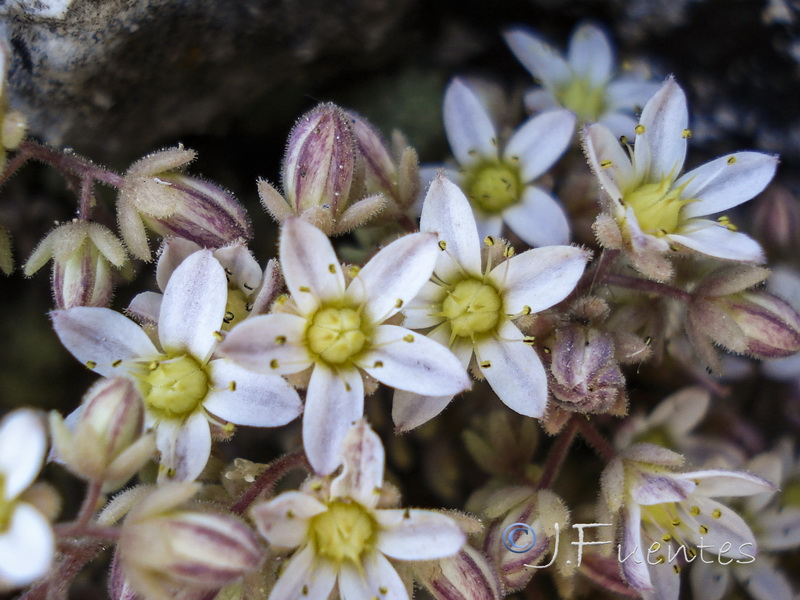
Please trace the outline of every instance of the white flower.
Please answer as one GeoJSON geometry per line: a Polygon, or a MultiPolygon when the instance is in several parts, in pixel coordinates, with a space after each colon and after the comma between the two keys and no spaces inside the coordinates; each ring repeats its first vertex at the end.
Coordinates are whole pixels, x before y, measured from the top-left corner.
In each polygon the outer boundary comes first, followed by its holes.
{"type": "Polygon", "coordinates": [[[481,235],[500,236],[504,221],[514,233],[531,246],[563,244],[569,242],[570,230],[566,215],[556,199],[533,182],[550,169],[567,148],[574,132],[575,118],[568,110],[552,111],[530,119],[519,127],[501,149],[498,135],[489,115],[476,94],[462,80],[456,79],[449,85],[444,97],[444,126],[451,148],[460,166],[459,175],[453,175],[471,202],[481,235]]]}
{"type": "Polygon", "coordinates": [[[424,233],[408,235],[386,246],[363,267],[348,285],[330,241],[320,230],[300,220],[291,218],[285,221],[280,239],[280,261],[293,302],[285,306],[295,314],[281,313],[251,318],[235,327],[221,345],[220,351],[244,367],[255,371],[282,374],[298,373],[313,366],[307,393],[303,429],[304,446],[311,465],[320,474],[330,474],[340,463],[338,453],[345,435],[352,422],[362,417],[364,397],[363,371],[386,385],[422,394],[453,395],[470,387],[469,379],[459,361],[444,347],[403,327],[384,323],[411,300],[430,277],[439,252],[434,234],[424,233]]]}
{"type": "MultiPolygon", "coordinates": [[[[741,152],[718,158],[679,177],[683,166],[689,137],[687,104],[684,93],[673,78],[669,78],[643,109],[632,152],[627,152],[608,128],[598,124],[587,127],[583,134],[587,158],[609,200],[603,208],[616,222],[621,235],[621,244],[634,256],[652,253],[660,254],[681,249],[686,249],[722,259],[751,262],[764,262],[763,251],[756,241],[741,233],[723,216],[717,221],[699,218],[735,207],[761,192],[774,176],[778,157],[755,152],[741,152]]],[[[657,278],[665,278],[666,273],[660,272],[657,278]]]]}
{"type": "MultiPolygon", "coordinates": [[[[474,352],[482,373],[503,402],[518,413],[528,416],[542,417],[547,399],[547,379],[544,367],[530,342],[511,321],[517,317],[542,311],[556,304],[569,295],[582,275],[589,253],[579,248],[568,246],[554,246],[529,250],[496,266],[482,265],[479,235],[468,201],[456,185],[441,174],[431,185],[423,203],[421,223],[421,231],[438,232],[440,250],[433,281],[426,283],[419,295],[405,310],[405,325],[412,329],[433,328],[428,337],[449,346],[466,368],[474,352]]],[[[396,426],[402,430],[413,428],[431,419],[449,403],[452,395],[419,394],[397,391],[394,398],[393,417],[396,426]]]]}
{"type": "Polygon", "coordinates": [[[0,425],[0,589],[8,589],[27,585],[44,576],[50,568],[55,550],[54,536],[49,522],[35,507],[24,500],[23,493],[37,477],[45,455],[47,443],[45,430],[42,420],[32,410],[22,409],[14,412],[5,417],[0,425]]]}
{"type": "Polygon", "coordinates": [[[731,509],[710,498],[753,495],[776,489],[767,481],[753,474],[713,469],[690,472],[678,472],[674,469],[683,463],[682,456],[666,449],[649,444],[640,444],[630,448],[611,461],[602,476],[602,491],[608,510],[619,514],[622,525],[620,557],[629,557],[622,561],[622,572],[628,583],[647,599],[678,600],[682,564],[694,561],[698,549],[727,559],[748,561],[757,554],[756,539],[747,523],[731,509]]]}
{"type": "Polygon", "coordinates": [[[427,510],[377,508],[383,483],[384,451],[378,436],[362,421],[349,430],[342,449],[344,469],[328,486],[316,479],[302,491],[286,492],[271,500],[254,506],[250,514],[259,531],[275,548],[299,548],[290,559],[269,596],[269,600],[327,599],[337,581],[341,600],[409,600],[406,586],[389,559],[403,561],[430,560],[454,555],[465,544],[465,536],[453,520],[445,515],[427,510]]]}
{"type": "Polygon", "coordinates": [[[86,366],[104,376],[126,376],[136,381],[145,401],[147,426],[156,430],[156,445],[161,454],[160,479],[193,480],[201,473],[208,459],[211,447],[210,424],[225,427],[217,418],[239,425],[270,427],[286,424],[300,414],[302,407],[296,391],[281,377],[253,373],[224,359],[213,358],[226,310],[228,287],[224,269],[208,249],[195,253],[182,262],[169,279],[160,307],[157,331],[159,348],[141,327],[126,317],[109,309],[80,307],[52,313],[55,330],[65,347],[86,366]]]}
{"type": "Polygon", "coordinates": [[[608,37],[600,28],[591,24],[584,24],[575,30],[570,41],[567,60],[536,35],[524,29],[512,29],[504,33],[507,44],[526,69],[542,84],[543,88],[528,93],[525,98],[526,107],[532,112],[544,111],[562,107],[571,110],[582,123],[600,122],[618,135],[633,135],[635,123],[633,115],[658,89],[658,83],[646,81],[640,74],[632,73],[614,79],[614,56],[608,37]]]}

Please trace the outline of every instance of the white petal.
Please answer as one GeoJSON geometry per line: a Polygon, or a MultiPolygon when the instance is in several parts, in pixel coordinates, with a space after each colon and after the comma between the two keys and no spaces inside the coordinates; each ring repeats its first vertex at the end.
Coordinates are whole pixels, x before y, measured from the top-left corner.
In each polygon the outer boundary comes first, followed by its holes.
{"type": "Polygon", "coordinates": [[[396,509],[392,510],[378,510],[373,514],[381,528],[377,541],[377,548],[389,557],[401,560],[429,560],[451,556],[460,550],[466,541],[466,536],[451,518],[445,515],[425,510],[396,509]]]}
{"type": "Polygon", "coordinates": [[[212,384],[212,388],[203,403],[203,408],[229,422],[239,425],[259,427],[274,427],[283,425],[293,420],[302,412],[302,404],[296,391],[286,380],[276,375],[255,373],[224,359],[219,359],[209,362],[212,384]]]}
{"type": "Polygon", "coordinates": [[[761,557],[752,565],[752,569],[745,583],[748,593],[756,600],[791,600],[796,597],[793,593],[791,585],[785,573],[777,568],[777,566],[770,560],[761,557]]]}
{"type": "Polygon", "coordinates": [[[158,286],[161,291],[165,289],[172,274],[181,263],[192,254],[202,249],[198,244],[183,238],[173,237],[166,240],[163,245],[158,261],[156,271],[156,278],[158,286]]]}
{"type": "Polygon", "coordinates": [[[731,582],[731,570],[727,567],[713,561],[707,561],[703,563],[697,560],[690,571],[690,580],[693,593],[693,597],[702,598],[705,600],[721,600],[725,595],[731,582]]]}
{"type": "Polygon", "coordinates": [[[501,214],[484,214],[477,212],[474,214],[479,237],[482,241],[487,237],[500,237],[503,229],[503,219],[501,214]]]}
{"type": "Polygon", "coordinates": [[[640,111],[651,97],[660,89],[661,84],[656,82],[644,81],[636,79],[629,79],[621,78],[609,83],[606,89],[606,101],[611,112],[620,109],[626,109],[630,111],[640,111]]]}
{"type": "Polygon", "coordinates": [[[257,372],[280,375],[301,372],[313,363],[305,344],[306,319],[295,315],[277,313],[254,317],[238,324],[232,329],[217,349],[217,354],[228,358],[247,369],[257,372]]]}
{"type": "Polygon", "coordinates": [[[584,128],[582,136],[585,151],[589,164],[599,181],[601,188],[614,200],[619,200],[633,183],[634,173],[630,158],[613,133],[603,125],[595,124],[584,128]]]}
{"type": "Polygon", "coordinates": [[[364,314],[371,323],[381,323],[396,313],[419,292],[420,288],[430,279],[440,251],[437,245],[436,235],[429,233],[418,233],[405,236],[391,243],[376,254],[361,270],[348,287],[347,296],[359,304],[364,304],[364,314]]]}
{"type": "Polygon", "coordinates": [[[723,211],[736,206],[752,198],[763,190],[774,176],[778,162],[778,157],[756,152],[739,152],[728,156],[724,156],[703,165],[687,173],[674,183],[674,187],[679,187],[685,183],[686,187],[681,194],[682,198],[698,200],[685,206],[682,210],[682,215],[686,217],[695,217],[708,215],[723,211]]]}
{"type": "Polygon", "coordinates": [[[127,312],[142,321],[152,324],[157,324],[163,297],[162,293],[148,292],[141,293],[134,297],[128,307],[127,312]]]}
{"type": "Polygon", "coordinates": [[[119,374],[119,370],[112,367],[113,363],[139,357],[151,358],[160,354],[141,327],[121,314],[107,308],[76,307],[65,311],[56,311],[50,312],[54,327],[61,342],[79,361],[101,375],[108,376],[119,374]]]}
{"type": "Polygon", "coordinates": [[[629,115],[621,112],[607,112],[599,118],[596,122],[606,127],[618,139],[624,137],[630,140],[635,137],[635,127],[637,123],[636,119],[629,115]]]}
{"type": "Polygon", "coordinates": [[[444,99],[444,126],[449,143],[455,157],[462,166],[466,166],[479,160],[497,160],[497,147],[496,132],[489,115],[482,105],[478,97],[465,83],[458,79],[454,79],[447,88],[444,99]]]}
{"type": "Polygon", "coordinates": [[[547,401],[547,377],[543,366],[535,350],[521,340],[525,336],[508,320],[500,328],[496,338],[488,338],[478,343],[475,350],[482,373],[501,401],[513,410],[525,416],[539,418],[544,414],[547,401]]]}
{"type": "Polygon", "coordinates": [[[524,99],[524,104],[528,113],[536,113],[563,108],[551,90],[547,89],[535,89],[525,94],[524,99]]]}
{"type": "Polygon", "coordinates": [[[232,284],[238,287],[241,292],[248,296],[261,284],[262,274],[261,268],[249,249],[242,243],[237,243],[230,246],[217,249],[213,254],[230,276],[232,284]]]}
{"type": "Polygon", "coordinates": [[[47,519],[32,506],[26,503],[20,502],[11,514],[7,529],[0,534],[0,582],[6,582],[14,587],[25,586],[46,575],[52,563],[55,549],[54,534],[47,519]]]}
{"type": "Polygon", "coordinates": [[[497,285],[504,297],[504,309],[507,314],[514,315],[523,311],[525,307],[529,307],[531,313],[536,313],[551,307],[566,298],[572,291],[583,273],[589,254],[580,248],[569,246],[550,246],[528,250],[515,256],[494,268],[490,274],[491,280],[497,285]]]}
{"type": "Polygon", "coordinates": [[[156,445],[161,454],[158,482],[169,480],[180,481],[194,481],[203,470],[209,458],[211,447],[211,436],[208,422],[202,410],[198,410],[183,421],[165,419],[158,423],[156,431],[156,445]]]}
{"type": "Polygon", "coordinates": [[[300,310],[306,313],[313,311],[321,301],[339,298],[344,294],[345,284],[339,261],[330,242],[323,232],[311,225],[298,219],[289,218],[284,223],[280,239],[280,260],[287,286],[300,310]]]}
{"type": "Polygon", "coordinates": [[[504,158],[513,162],[519,161],[523,181],[528,182],[532,181],[540,176],[553,166],[569,146],[575,131],[576,116],[568,110],[555,110],[543,113],[530,119],[518,128],[509,141],[504,152],[504,158]]]}
{"type": "Polygon", "coordinates": [[[379,552],[372,552],[363,557],[361,571],[351,564],[347,562],[342,565],[340,573],[339,587],[342,600],[367,600],[375,598],[382,600],[408,600],[408,595],[405,586],[391,563],[379,552]]]}
{"type": "Polygon", "coordinates": [[[761,263],[765,262],[765,256],[762,248],[755,240],[740,232],[732,231],[716,222],[708,220],[693,219],[681,228],[678,233],[670,234],[665,237],[703,254],[723,259],[747,262],[761,263]]]}
{"type": "Polygon", "coordinates": [[[528,186],[525,190],[522,202],[514,205],[503,212],[503,220],[510,229],[529,245],[534,247],[567,244],[570,239],[570,227],[565,212],[557,200],[541,189],[535,186],[528,186]]]}
{"type": "Polygon", "coordinates": [[[384,449],[380,439],[363,419],[354,426],[350,428],[343,442],[342,449],[343,470],[332,483],[330,491],[331,498],[351,498],[363,505],[371,508],[375,506],[380,497],[380,489],[383,483],[385,456],[384,449]]]}
{"type": "Polygon", "coordinates": [[[220,329],[224,317],[228,294],[227,280],[223,268],[215,258],[210,250],[203,250],[192,255],[183,261],[173,273],[165,289],[158,321],[158,333],[160,342],[165,351],[173,353],[187,352],[203,363],[210,355],[217,342],[214,334],[220,329]]]}
{"type": "Polygon", "coordinates": [[[403,326],[410,329],[423,329],[437,325],[441,323],[446,319],[442,315],[437,315],[441,310],[441,304],[447,295],[447,288],[430,281],[421,287],[421,291],[412,299],[403,311],[404,318],[403,326]]]}
{"type": "Polygon", "coordinates": [[[352,423],[363,416],[364,395],[363,382],[360,373],[355,369],[344,369],[336,373],[323,365],[317,364],[313,371],[308,388],[303,423],[303,440],[307,457],[314,470],[321,475],[326,475],[334,471],[341,463],[341,451],[344,438],[352,423]]]}
{"type": "Polygon", "coordinates": [[[270,593],[269,600],[296,600],[303,598],[326,600],[329,596],[336,580],[336,572],[333,567],[328,561],[316,560],[316,555],[311,545],[308,545],[292,557],[270,593]]]}
{"type": "Polygon", "coordinates": [[[692,482],[669,474],[663,476],[657,475],[648,474],[636,479],[634,483],[630,483],[629,497],[638,504],[646,506],[681,501],[685,499],[691,494],[695,487],[692,482]]]}
{"type": "Polygon", "coordinates": [[[0,425],[0,477],[2,477],[4,498],[0,498],[0,502],[11,500],[19,496],[36,478],[42,466],[47,446],[45,426],[41,416],[31,409],[18,409],[6,416],[0,425]]]}
{"type": "Polygon", "coordinates": [[[288,491],[267,502],[261,502],[254,505],[249,513],[259,532],[270,544],[284,548],[294,548],[304,543],[308,537],[308,521],[314,516],[327,511],[327,506],[312,496],[303,492],[295,491],[288,491]]]}
{"type": "Polygon", "coordinates": [[[644,555],[641,533],[641,510],[638,504],[632,503],[625,506],[622,511],[623,523],[622,539],[619,554],[622,558],[629,557],[622,561],[622,573],[629,585],[639,591],[648,591],[653,589],[650,575],[644,555]]]}
{"type": "Polygon", "coordinates": [[[782,507],[778,510],[762,511],[756,516],[757,521],[758,539],[759,547],[764,550],[779,551],[791,550],[800,546],[800,508],[794,507],[782,507]]]}
{"type": "Polygon", "coordinates": [[[682,168],[685,158],[687,142],[684,132],[688,127],[688,112],[685,94],[671,76],[661,88],[646,104],[639,122],[644,128],[644,132],[636,136],[634,148],[634,156],[637,173],[644,174],[647,182],[656,182],[666,178],[674,180],[682,168]]]}
{"type": "Polygon", "coordinates": [[[472,209],[466,197],[458,186],[441,174],[431,184],[423,202],[420,226],[421,231],[437,233],[439,241],[445,244],[444,250],[440,251],[435,270],[437,276],[447,282],[464,272],[478,276],[481,272],[480,241],[472,209]]]}
{"type": "Polygon", "coordinates": [[[585,24],[576,29],[571,38],[568,53],[568,60],[576,75],[589,81],[594,87],[604,83],[610,78],[613,66],[613,58],[611,46],[605,33],[599,28],[592,24],[585,24]]]}
{"type": "Polygon", "coordinates": [[[555,49],[541,41],[538,37],[524,30],[518,29],[505,31],[504,36],[507,44],[520,62],[534,77],[542,81],[543,85],[550,89],[556,89],[569,81],[572,77],[572,70],[568,64],[555,49]]]}
{"type": "Polygon", "coordinates": [[[681,473],[677,476],[683,479],[695,482],[695,493],[710,497],[747,496],[776,490],[775,486],[759,476],[744,472],[728,471],[720,469],[681,473]]]}
{"type": "Polygon", "coordinates": [[[372,347],[359,360],[357,364],[374,378],[389,386],[421,394],[439,396],[455,394],[470,388],[469,377],[457,357],[446,347],[406,328],[392,325],[382,325],[373,332],[372,347]]]}
{"type": "Polygon", "coordinates": [[[673,564],[666,562],[657,564],[648,564],[651,579],[655,593],[652,600],[679,600],[680,596],[680,574],[675,572],[673,564]]]}
{"type": "Polygon", "coordinates": [[[694,496],[683,503],[678,505],[679,509],[679,517],[683,523],[681,531],[694,545],[705,544],[708,548],[709,552],[734,559],[744,559],[749,554],[755,554],[757,546],[755,538],[749,526],[741,517],[728,507],[714,500],[698,496],[694,496]],[[692,507],[699,509],[700,513],[697,517],[691,511],[692,507]],[[719,510],[720,517],[715,519],[712,515],[719,510]]]}

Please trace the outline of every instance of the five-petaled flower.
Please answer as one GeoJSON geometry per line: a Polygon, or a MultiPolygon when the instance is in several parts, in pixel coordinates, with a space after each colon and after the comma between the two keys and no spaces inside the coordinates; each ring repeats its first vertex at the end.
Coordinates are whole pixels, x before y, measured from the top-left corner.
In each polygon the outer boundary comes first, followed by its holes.
{"type": "Polygon", "coordinates": [[[137,382],[145,402],[147,426],[156,430],[156,444],[161,456],[159,479],[193,480],[203,471],[211,450],[211,424],[225,430],[228,423],[261,427],[271,427],[286,424],[300,414],[302,407],[296,391],[282,378],[274,375],[253,373],[225,359],[214,357],[225,315],[228,298],[228,284],[224,270],[210,250],[202,250],[186,258],[172,274],[165,288],[159,311],[157,331],[159,347],[154,344],[144,329],[126,317],[109,309],[80,307],[52,313],[53,323],[60,340],[74,356],[89,368],[103,376],[126,376],[137,382]]]}
{"type": "Polygon", "coordinates": [[[246,368],[260,372],[280,374],[299,373],[313,366],[307,391],[303,429],[304,446],[311,465],[320,474],[330,474],[340,463],[338,453],[348,427],[363,415],[364,391],[362,371],[389,386],[416,393],[436,396],[456,394],[470,387],[469,379],[463,367],[447,348],[403,327],[384,323],[408,303],[431,276],[439,252],[435,235],[428,233],[412,234],[394,241],[379,252],[347,284],[340,263],[328,238],[318,228],[291,217],[285,221],[280,239],[280,261],[292,300],[283,304],[286,312],[254,317],[234,327],[219,348],[222,353],[246,368]]]}
{"type": "MultiPolygon", "coordinates": [[[[412,329],[434,328],[427,334],[430,338],[450,347],[466,368],[474,352],[481,371],[502,401],[518,413],[539,418],[544,414],[547,398],[547,377],[543,366],[529,339],[512,322],[516,317],[540,312],[560,302],[571,293],[583,272],[589,253],[581,248],[569,246],[555,246],[533,249],[512,257],[498,265],[482,264],[479,234],[467,200],[458,187],[441,174],[432,183],[423,202],[421,230],[438,233],[440,251],[433,278],[405,310],[405,325],[412,329]]],[[[417,426],[436,416],[449,402],[453,395],[418,394],[399,390],[394,396],[393,417],[398,429],[406,430],[417,426]]]]}
{"type": "Polygon", "coordinates": [[[42,419],[31,410],[21,409],[7,415],[0,424],[0,590],[28,585],[46,574],[50,568],[55,550],[54,536],[49,521],[34,506],[25,501],[23,494],[36,478],[42,465],[47,446],[45,428],[42,419]]]}
{"type": "Polygon", "coordinates": [[[735,228],[725,216],[715,221],[699,218],[732,208],[759,194],[774,176],[778,157],[756,152],[740,152],[718,158],[679,177],[683,166],[689,136],[686,96],[673,78],[669,78],[645,106],[638,125],[633,150],[624,148],[609,129],[599,124],[588,126],[582,134],[588,160],[604,191],[603,212],[595,225],[603,245],[625,248],[636,268],[655,279],[668,279],[672,271],[670,264],[662,255],[671,251],[687,250],[727,260],[751,262],[763,262],[764,254],[758,243],[735,228]],[[618,232],[609,232],[609,228],[617,227],[618,232]]]}
{"type": "Polygon", "coordinates": [[[613,51],[606,35],[600,28],[592,24],[584,24],[576,29],[572,35],[566,60],[554,49],[528,30],[517,28],[506,31],[504,35],[507,43],[519,61],[542,84],[543,88],[531,91],[525,97],[526,106],[530,112],[546,111],[562,107],[572,111],[581,123],[602,123],[618,135],[632,135],[636,122],[632,115],[640,107],[657,91],[659,84],[645,80],[641,73],[627,73],[617,78],[613,78],[614,64],[613,51]]]}
{"type": "Polygon", "coordinates": [[[689,472],[679,472],[675,469],[683,464],[684,456],[651,444],[638,444],[625,451],[609,463],[602,475],[602,493],[608,509],[619,516],[622,531],[619,557],[628,557],[622,563],[622,573],[629,584],[643,595],[644,599],[678,600],[681,566],[705,550],[726,559],[750,561],[757,553],[756,539],[746,522],[730,508],[712,499],[716,497],[747,496],[774,490],[772,483],[750,473],[711,469],[689,472]]]}
{"type": "Polygon", "coordinates": [[[548,171],[568,147],[574,132],[575,118],[568,110],[551,111],[528,120],[518,128],[500,150],[500,142],[492,120],[476,94],[462,80],[456,79],[448,86],[444,100],[444,126],[452,150],[460,166],[459,172],[451,174],[470,200],[481,235],[500,236],[504,222],[514,233],[531,246],[563,244],[569,241],[570,230],[566,215],[557,200],[542,188],[534,184],[535,180],[548,171]]]}
{"type": "Polygon", "coordinates": [[[269,600],[294,600],[298,598],[327,599],[338,579],[339,596],[344,600],[361,600],[373,598],[384,600],[408,600],[407,587],[389,559],[401,561],[431,560],[455,555],[465,543],[466,537],[451,518],[443,514],[424,510],[378,508],[383,483],[384,451],[379,438],[363,420],[348,430],[342,449],[343,471],[331,482],[313,479],[304,486],[304,491],[290,491],[253,507],[250,514],[259,531],[275,548],[298,549],[290,559],[269,596],[269,600]]]}

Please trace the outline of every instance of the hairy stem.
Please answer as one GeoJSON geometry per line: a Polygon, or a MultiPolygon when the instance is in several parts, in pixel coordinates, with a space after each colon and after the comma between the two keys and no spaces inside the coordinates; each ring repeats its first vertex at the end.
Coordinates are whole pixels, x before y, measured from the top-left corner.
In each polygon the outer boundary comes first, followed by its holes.
{"type": "Polygon", "coordinates": [[[271,463],[265,470],[231,507],[231,512],[238,515],[242,515],[261,494],[269,494],[277,483],[291,470],[297,468],[308,468],[308,464],[303,450],[299,450],[280,457],[271,463]]]}
{"type": "Polygon", "coordinates": [[[565,429],[561,431],[551,448],[545,461],[541,476],[537,484],[537,489],[545,489],[550,487],[556,479],[567,456],[578,429],[578,421],[580,417],[574,415],[567,423],[565,429]]]}
{"type": "Polygon", "coordinates": [[[61,171],[77,174],[82,178],[89,178],[117,188],[122,186],[124,179],[121,175],[92,163],[87,159],[79,156],[65,153],[26,139],[20,146],[16,157],[23,156],[48,164],[61,171]]]}
{"type": "Polygon", "coordinates": [[[611,461],[615,457],[616,452],[608,440],[599,432],[591,421],[577,418],[573,419],[577,424],[578,430],[582,436],[586,441],[603,460],[607,462],[611,461]]]}
{"type": "Polygon", "coordinates": [[[601,281],[603,283],[614,286],[627,288],[649,294],[653,294],[672,298],[687,303],[692,300],[692,295],[686,291],[661,283],[614,273],[607,273],[601,281]]]}

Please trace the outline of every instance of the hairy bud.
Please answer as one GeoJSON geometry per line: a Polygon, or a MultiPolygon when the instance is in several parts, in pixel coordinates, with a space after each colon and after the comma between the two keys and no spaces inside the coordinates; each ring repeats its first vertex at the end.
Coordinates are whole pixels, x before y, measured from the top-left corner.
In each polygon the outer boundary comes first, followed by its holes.
{"type": "Polygon", "coordinates": [[[414,563],[414,570],[418,580],[422,583],[436,600],[500,600],[503,596],[501,585],[495,569],[483,555],[469,545],[465,545],[458,553],[453,556],[435,561],[429,561],[414,563]]]}
{"type": "Polygon", "coordinates": [[[754,229],[755,237],[771,252],[790,256],[797,251],[800,238],[800,200],[792,195],[789,190],[777,184],[772,184],[757,201],[754,217],[754,229]]]}
{"type": "Polygon", "coordinates": [[[110,302],[113,291],[113,276],[112,267],[120,268],[127,262],[127,255],[120,241],[110,230],[100,224],[83,221],[74,221],[57,227],[41,240],[24,267],[25,276],[31,276],[49,260],[53,260],[52,287],[56,308],[66,309],[78,306],[106,307],[110,302]]]}
{"type": "Polygon", "coordinates": [[[155,442],[151,433],[143,436],[144,408],[141,396],[133,382],[125,378],[108,378],[96,383],[85,395],[82,405],[68,419],[71,423],[71,428],[56,410],[50,413],[50,423],[55,453],[71,471],[88,480],[106,480],[111,487],[119,487],[134,475],[155,453],[155,442]]]}
{"type": "Polygon", "coordinates": [[[154,153],[134,163],[127,172],[118,198],[117,211],[120,231],[132,254],[141,259],[149,261],[151,257],[145,227],[162,236],[176,236],[190,240],[202,246],[216,248],[237,240],[250,238],[252,234],[246,211],[230,193],[218,186],[204,180],[188,176],[178,171],[194,160],[196,152],[179,147],[154,153]]]}

